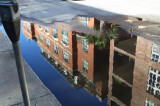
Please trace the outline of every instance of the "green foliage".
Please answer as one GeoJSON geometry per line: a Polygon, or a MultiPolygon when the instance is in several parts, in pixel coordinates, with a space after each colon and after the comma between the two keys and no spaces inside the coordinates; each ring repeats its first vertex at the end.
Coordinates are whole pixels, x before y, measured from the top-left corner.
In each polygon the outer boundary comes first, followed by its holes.
{"type": "Polygon", "coordinates": [[[101,31],[99,31],[96,35],[92,35],[88,34],[86,36],[88,40],[89,43],[93,43],[101,50],[107,47],[107,42],[108,44],[109,40],[114,39],[118,39],[118,28],[115,26],[113,27],[107,31],[105,32],[107,33],[101,33],[101,31]]]}
{"type": "Polygon", "coordinates": [[[95,45],[99,47],[100,51],[101,50],[107,47],[107,39],[103,38],[102,36],[98,36],[96,41],[95,44],[95,45]]]}
{"type": "Polygon", "coordinates": [[[114,78],[116,83],[118,84],[122,84],[123,83],[119,80],[120,79],[114,78]]]}
{"type": "Polygon", "coordinates": [[[86,35],[87,38],[89,43],[94,43],[95,42],[97,38],[95,36],[91,35],[86,35]]]}
{"type": "Polygon", "coordinates": [[[114,27],[110,29],[109,30],[107,34],[107,37],[110,39],[118,39],[118,28],[116,27],[114,27]]]}

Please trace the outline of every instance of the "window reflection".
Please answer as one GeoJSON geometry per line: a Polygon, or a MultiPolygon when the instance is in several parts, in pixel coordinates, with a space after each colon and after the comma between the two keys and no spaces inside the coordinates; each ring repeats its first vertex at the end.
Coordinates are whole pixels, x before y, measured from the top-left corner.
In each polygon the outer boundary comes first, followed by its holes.
{"type": "Polygon", "coordinates": [[[156,104],[152,101],[150,99],[146,98],[145,105],[146,106],[157,106],[157,104],[156,104]]]}
{"type": "Polygon", "coordinates": [[[50,48],[50,40],[46,38],[46,46],[50,48]]]}
{"type": "Polygon", "coordinates": [[[83,70],[87,72],[88,72],[88,63],[84,60],[82,60],[83,70]]]}
{"type": "Polygon", "coordinates": [[[49,28],[45,27],[45,32],[48,33],[49,33],[49,28]]]}
{"type": "Polygon", "coordinates": [[[88,39],[84,38],[82,38],[82,47],[83,51],[84,51],[88,53],[88,39]]]}
{"type": "Polygon", "coordinates": [[[59,50],[58,45],[57,47],[54,43],[53,47],[55,48],[53,48],[55,53],[58,54],[59,54],[59,50]]]}
{"type": "Polygon", "coordinates": [[[30,25],[27,25],[27,29],[30,33],[30,25]]]}
{"type": "Polygon", "coordinates": [[[58,33],[56,29],[52,29],[52,34],[54,38],[58,38],[58,33]]]}
{"type": "Polygon", "coordinates": [[[148,82],[147,87],[147,91],[151,93],[157,97],[160,98],[160,71],[157,70],[153,68],[151,68],[149,69],[148,82]]]}
{"type": "Polygon", "coordinates": [[[63,31],[61,32],[62,34],[62,41],[67,47],[68,45],[68,32],[63,31]]]}
{"type": "Polygon", "coordinates": [[[156,62],[159,63],[160,63],[160,45],[153,43],[152,48],[152,52],[151,59],[156,62]]]}
{"type": "Polygon", "coordinates": [[[81,21],[83,25],[88,26],[88,17],[81,17],[81,21]]]}
{"type": "Polygon", "coordinates": [[[69,62],[69,54],[64,51],[63,52],[63,58],[68,64],[69,62]]]}
{"type": "Polygon", "coordinates": [[[39,39],[42,43],[43,41],[43,37],[40,33],[39,35],[39,39]]]}

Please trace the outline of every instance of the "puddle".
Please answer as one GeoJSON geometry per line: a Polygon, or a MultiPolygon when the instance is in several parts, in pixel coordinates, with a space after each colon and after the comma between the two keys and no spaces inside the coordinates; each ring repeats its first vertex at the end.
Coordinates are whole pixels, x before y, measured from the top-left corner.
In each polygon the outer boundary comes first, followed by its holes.
{"type": "MultiPolygon", "coordinates": [[[[81,100],[79,104],[90,105],[90,103],[94,103],[93,105],[123,105],[130,106],[140,105],[159,104],[160,94],[160,45],[152,41],[141,36],[130,34],[115,24],[101,20],[91,17],[81,17],[79,16],[76,22],[78,27],[74,29],[73,25],[68,25],[63,23],[59,23],[53,24],[49,26],[40,25],[32,23],[26,21],[22,21],[22,30],[26,38],[30,40],[35,40],[36,45],[40,48],[41,52],[35,55],[40,55],[53,67],[54,71],[59,73],[60,77],[65,79],[66,83],[74,88],[74,93],[78,92],[78,95],[70,95],[70,92],[63,92],[64,95],[67,95],[68,102],[73,102],[70,105],[76,104],[75,96],[81,100]],[[84,100],[83,95],[90,95],[87,97],[89,101],[84,100]],[[79,92],[83,92],[82,94],[79,92]]],[[[62,105],[66,105],[66,100],[65,103],[61,93],[60,93],[62,88],[58,91],[60,94],[56,93],[52,87],[56,82],[52,80],[46,80],[43,82],[54,82],[52,83],[46,84],[53,93],[60,96],[56,96],[62,105]]],[[[44,67],[44,71],[52,71],[44,67]]],[[[63,87],[62,92],[66,88],[61,85],[57,87],[63,87]]],[[[37,65],[36,63],[32,63],[33,67],[37,65]]],[[[37,58],[38,63],[43,66],[37,58]]],[[[67,89],[71,92],[71,87],[67,89]]],[[[23,46],[28,45],[29,41],[28,43],[23,46]]]]}
{"type": "Polygon", "coordinates": [[[23,57],[50,91],[55,95],[62,105],[67,106],[109,106],[117,106],[122,105],[141,106],[153,104],[158,106],[160,102],[160,43],[156,36],[150,36],[150,32],[141,32],[147,22],[145,21],[140,21],[142,25],[140,25],[136,18],[130,18],[123,25],[123,21],[117,22],[119,21],[112,22],[113,18],[108,21],[102,20],[93,17],[79,16],[74,18],[71,22],[56,22],[48,24],[39,22],[38,20],[30,19],[23,19],[21,22],[21,38],[20,43],[23,57]],[[139,26],[128,24],[137,22],[139,26]],[[142,34],[147,33],[147,36],[142,36],[142,34]],[[139,30],[135,29],[139,27],[139,30]]]}

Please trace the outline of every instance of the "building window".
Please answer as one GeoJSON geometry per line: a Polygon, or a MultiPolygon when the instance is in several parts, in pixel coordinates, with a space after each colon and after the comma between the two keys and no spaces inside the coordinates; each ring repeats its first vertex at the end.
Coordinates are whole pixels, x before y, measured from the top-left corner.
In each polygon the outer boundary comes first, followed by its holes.
{"type": "Polygon", "coordinates": [[[56,29],[52,29],[52,34],[54,38],[58,38],[58,33],[56,29]]]}
{"type": "Polygon", "coordinates": [[[82,60],[82,64],[83,68],[84,71],[88,72],[88,63],[86,61],[82,60]]]}
{"type": "Polygon", "coordinates": [[[30,25],[27,25],[27,29],[30,33],[30,25]]]}
{"type": "Polygon", "coordinates": [[[88,40],[86,38],[82,38],[82,50],[88,53],[88,40]]]}
{"type": "Polygon", "coordinates": [[[147,87],[147,91],[151,93],[157,97],[160,98],[160,71],[157,70],[153,68],[150,68],[149,71],[148,80],[147,87]]]}
{"type": "Polygon", "coordinates": [[[88,18],[86,17],[82,17],[82,20],[81,21],[83,25],[88,26],[88,18]]]}
{"type": "Polygon", "coordinates": [[[157,104],[156,104],[152,101],[150,99],[146,98],[145,105],[146,106],[157,106],[157,104]]]}
{"type": "Polygon", "coordinates": [[[64,31],[62,31],[62,41],[67,47],[68,45],[68,33],[64,31]]]}
{"type": "Polygon", "coordinates": [[[39,39],[42,43],[43,41],[43,37],[40,33],[39,35],[39,39]]]}
{"type": "Polygon", "coordinates": [[[48,33],[49,33],[49,28],[45,27],[45,32],[48,33]]]}
{"type": "Polygon", "coordinates": [[[69,63],[69,54],[67,54],[64,50],[63,53],[63,58],[65,61],[69,63]]]}
{"type": "Polygon", "coordinates": [[[58,54],[59,54],[59,50],[58,45],[57,47],[54,43],[53,48],[55,53],[58,54]]]}
{"type": "Polygon", "coordinates": [[[23,21],[23,26],[25,29],[25,23],[23,21]]]}
{"type": "Polygon", "coordinates": [[[39,29],[43,29],[42,28],[39,24],[38,27],[39,29]]]}
{"type": "Polygon", "coordinates": [[[46,46],[50,48],[50,42],[47,38],[46,41],[46,46]]]}
{"type": "Polygon", "coordinates": [[[160,45],[156,44],[153,43],[152,48],[152,52],[151,59],[156,62],[160,63],[160,45]]]}

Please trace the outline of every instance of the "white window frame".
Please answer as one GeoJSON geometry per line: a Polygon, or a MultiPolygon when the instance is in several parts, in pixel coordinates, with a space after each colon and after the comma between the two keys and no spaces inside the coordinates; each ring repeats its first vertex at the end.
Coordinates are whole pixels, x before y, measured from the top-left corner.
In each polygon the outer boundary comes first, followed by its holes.
{"type": "Polygon", "coordinates": [[[88,52],[88,42],[87,38],[82,37],[82,50],[86,52],[87,54],[88,52]]]}
{"type": "Polygon", "coordinates": [[[30,25],[27,25],[27,29],[30,33],[31,30],[30,25]]]}
{"type": "Polygon", "coordinates": [[[26,27],[24,21],[23,24],[24,29],[26,27]]]}
{"type": "Polygon", "coordinates": [[[62,40],[63,44],[65,44],[67,47],[69,45],[68,38],[68,32],[64,31],[61,32],[62,36],[62,40]]]}
{"type": "Polygon", "coordinates": [[[87,62],[84,60],[82,60],[82,67],[84,71],[88,73],[88,62],[87,62]]]}
{"type": "Polygon", "coordinates": [[[38,27],[41,31],[42,27],[41,24],[40,26],[39,24],[38,27]]]}
{"type": "Polygon", "coordinates": [[[46,46],[50,48],[50,40],[46,38],[46,46]]]}
{"type": "Polygon", "coordinates": [[[52,29],[52,35],[54,38],[58,38],[58,30],[56,29],[52,29]]]}
{"type": "Polygon", "coordinates": [[[64,51],[62,52],[63,54],[63,58],[68,64],[69,62],[69,54],[64,51]]]}
{"type": "Polygon", "coordinates": [[[48,35],[49,33],[49,28],[47,27],[45,27],[44,30],[48,35]]]}
{"type": "Polygon", "coordinates": [[[88,17],[81,17],[81,21],[83,25],[88,26],[88,17]]]}
{"type": "Polygon", "coordinates": [[[39,35],[39,39],[42,43],[43,41],[43,37],[40,33],[39,35]]]}
{"type": "Polygon", "coordinates": [[[160,71],[157,70],[151,67],[150,66],[148,77],[147,89],[146,90],[151,93],[157,97],[157,93],[159,98],[160,96],[160,71]]]}
{"type": "Polygon", "coordinates": [[[151,60],[155,61],[156,62],[160,63],[160,45],[153,43],[152,46],[152,51],[151,60]]]}
{"type": "Polygon", "coordinates": [[[59,55],[59,50],[58,46],[54,44],[53,47],[54,52],[58,55],[59,55]]]}
{"type": "Polygon", "coordinates": [[[156,104],[152,101],[150,99],[146,98],[145,105],[146,106],[157,106],[157,104],[156,104]]]}

